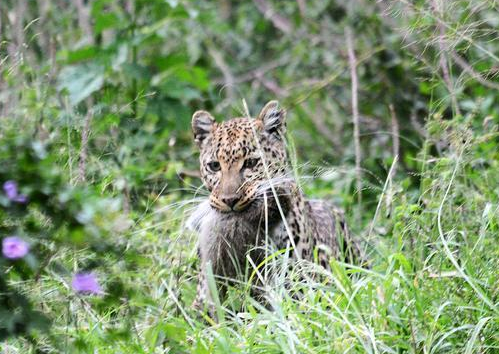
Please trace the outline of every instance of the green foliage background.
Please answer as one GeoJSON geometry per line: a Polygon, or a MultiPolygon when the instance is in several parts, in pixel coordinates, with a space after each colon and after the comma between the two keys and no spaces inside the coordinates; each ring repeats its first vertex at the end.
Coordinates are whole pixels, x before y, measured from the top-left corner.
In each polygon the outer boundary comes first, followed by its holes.
{"type": "Polygon", "coordinates": [[[498,260],[499,202],[499,79],[499,8],[494,0],[375,1],[363,0],[286,1],[76,0],[8,0],[0,2],[0,183],[14,179],[31,201],[25,206],[10,202],[4,195],[0,195],[0,239],[15,233],[30,242],[29,257],[14,262],[0,257],[0,349],[8,353],[366,353],[493,353],[499,350],[498,260]],[[196,177],[197,157],[190,134],[190,118],[195,109],[208,109],[220,120],[245,114],[245,103],[253,116],[270,99],[278,99],[288,112],[289,151],[302,186],[310,196],[330,198],[345,209],[353,231],[363,239],[373,267],[368,270],[335,263],[322,284],[312,275],[321,271],[308,264],[296,265],[301,281],[271,289],[274,311],[262,307],[238,288],[222,305],[223,320],[217,325],[191,308],[197,271],[195,236],[184,229],[186,216],[204,194],[196,177]],[[71,275],[81,270],[94,270],[103,286],[105,296],[79,296],[71,291],[71,275]],[[353,90],[358,96],[358,118],[353,112],[353,90]],[[359,122],[359,139],[354,138],[354,117],[359,122]],[[299,302],[293,292],[304,294],[299,302]]]}

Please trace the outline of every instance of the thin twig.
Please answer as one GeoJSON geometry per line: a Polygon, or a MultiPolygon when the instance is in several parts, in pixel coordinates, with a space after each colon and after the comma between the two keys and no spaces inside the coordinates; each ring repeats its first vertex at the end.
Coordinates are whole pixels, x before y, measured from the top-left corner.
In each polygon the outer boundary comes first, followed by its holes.
{"type": "MultiPolygon", "coordinates": [[[[448,50],[445,41],[446,30],[442,23],[438,21],[437,28],[439,32],[438,40],[439,50],[439,61],[443,76],[444,81],[450,94],[453,108],[455,114],[460,115],[460,110],[457,101],[456,97],[455,92],[449,71],[447,54],[448,50]]],[[[434,6],[435,10],[441,15],[443,15],[443,1],[434,0],[434,6]]]]}
{"type": "Polygon", "coordinates": [[[178,174],[179,178],[182,180],[186,178],[186,177],[197,178],[197,179],[201,178],[201,172],[200,174],[199,170],[192,170],[182,169],[178,174]]]}
{"type": "Polygon", "coordinates": [[[354,128],[355,159],[356,179],[356,184],[358,196],[358,203],[361,204],[362,200],[362,195],[361,162],[360,132],[359,122],[358,99],[358,80],[356,68],[357,64],[353,43],[353,37],[351,28],[347,27],[345,31],[346,40],[348,51],[348,58],[350,70],[351,80],[352,111],[352,116],[354,128]]]}
{"type": "Polygon", "coordinates": [[[82,131],[81,140],[81,145],[79,159],[79,182],[85,182],[86,178],[86,163],[88,155],[88,141],[90,130],[90,126],[92,118],[93,113],[92,109],[93,103],[91,97],[87,101],[87,112],[84,119],[84,126],[82,131]]]}
{"type": "Polygon", "coordinates": [[[20,53],[24,52],[23,47],[25,42],[24,23],[24,17],[27,13],[28,9],[28,4],[27,6],[26,0],[19,0],[16,7],[15,12],[15,20],[14,27],[15,43],[17,47],[17,51],[20,53]]]}
{"type": "Polygon", "coordinates": [[[90,44],[94,43],[93,33],[90,21],[90,17],[89,13],[88,8],[84,3],[84,0],[75,0],[75,4],[77,9],[79,27],[82,28],[82,29],[90,44]]]}
{"type": "Polygon", "coordinates": [[[423,137],[426,139],[428,139],[428,133],[424,126],[418,121],[417,116],[416,110],[414,107],[410,115],[410,121],[413,128],[413,129],[423,137]]]}
{"type": "MultiPolygon", "coordinates": [[[[10,58],[10,63],[11,65],[9,70],[7,70],[7,75],[18,76],[19,72],[19,68],[24,59],[25,34],[23,29],[24,25],[24,18],[27,14],[27,5],[26,0],[19,0],[17,3],[12,16],[6,16],[7,24],[11,26],[12,29],[11,40],[7,45],[8,58],[10,58]]],[[[18,84],[17,83],[15,88],[11,86],[7,92],[7,99],[4,100],[5,104],[3,108],[4,114],[7,115],[11,112],[11,110],[18,106],[18,96],[16,93],[18,84]]],[[[0,36],[2,43],[4,40],[5,33],[0,36]]],[[[0,79],[0,83],[5,80],[0,79]]]]}
{"type": "MultiPolygon", "coordinates": [[[[236,84],[242,83],[253,80],[256,78],[261,77],[267,72],[275,69],[288,63],[289,61],[289,56],[283,56],[278,59],[261,65],[239,76],[233,78],[233,83],[236,84]]],[[[225,77],[221,78],[218,78],[213,81],[216,84],[225,83],[225,77]]]]}
{"type": "Polygon", "coordinates": [[[305,0],[296,0],[299,10],[300,14],[302,18],[306,16],[306,5],[305,0]]]}
{"type": "Polygon", "coordinates": [[[289,92],[284,88],[283,88],[274,80],[263,77],[260,77],[256,79],[258,79],[266,89],[270,90],[273,94],[279,97],[285,97],[289,96],[289,92]]]}
{"type": "Polygon", "coordinates": [[[224,79],[224,87],[226,87],[228,92],[228,98],[232,103],[235,98],[234,86],[235,88],[234,81],[234,77],[231,71],[230,67],[226,62],[221,53],[212,45],[208,45],[208,51],[210,55],[213,59],[215,63],[215,65],[219,68],[223,75],[224,79]]]}
{"type": "Polygon", "coordinates": [[[400,155],[400,138],[399,125],[395,110],[393,104],[390,104],[389,107],[391,115],[392,140],[393,141],[392,146],[392,152],[394,157],[400,155]]]}
{"type": "Polygon", "coordinates": [[[456,53],[452,52],[450,53],[455,62],[462,70],[466,72],[471,76],[477,81],[483,85],[487,87],[492,89],[499,90],[499,84],[496,83],[488,80],[481,75],[480,73],[476,72],[470,64],[464,59],[456,53]]]}
{"type": "Polygon", "coordinates": [[[268,4],[266,0],[253,0],[257,8],[265,17],[269,19],[276,28],[287,34],[292,33],[293,29],[291,22],[286,18],[282,16],[278,13],[268,4]]]}
{"type": "Polygon", "coordinates": [[[38,41],[40,48],[50,48],[51,37],[49,31],[45,30],[48,23],[48,15],[50,11],[50,0],[37,0],[37,5],[39,16],[39,20],[37,24],[37,31],[39,32],[38,41]]]}

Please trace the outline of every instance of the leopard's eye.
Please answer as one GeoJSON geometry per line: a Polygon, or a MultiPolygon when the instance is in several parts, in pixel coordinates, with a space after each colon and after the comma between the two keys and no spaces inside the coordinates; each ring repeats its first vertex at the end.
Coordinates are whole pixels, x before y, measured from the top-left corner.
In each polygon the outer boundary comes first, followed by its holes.
{"type": "Polygon", "coordinates": [[[217,161],[212,161],[207,164],[208,168],[211,172],[216,172],[220,170],[221,168],[220,163],[217,161]]]}
{"type": "Polygon", "coordinates": [[[258,163],[259,159],[255,158],[249,158],[244,161],[243,168],[250,169],[255,167],[258,163]]]}

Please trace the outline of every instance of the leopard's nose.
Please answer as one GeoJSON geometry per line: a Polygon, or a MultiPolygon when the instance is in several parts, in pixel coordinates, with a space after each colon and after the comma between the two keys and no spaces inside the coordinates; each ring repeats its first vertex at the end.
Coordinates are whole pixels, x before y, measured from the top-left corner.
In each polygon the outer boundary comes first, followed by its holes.
{"type": "Polygon", "coordinates": [[[236,196],[230,196],[222,199],[223,202],[232,209],[234,209],[234,207],[240,199],[240,197],[236,196]]]}

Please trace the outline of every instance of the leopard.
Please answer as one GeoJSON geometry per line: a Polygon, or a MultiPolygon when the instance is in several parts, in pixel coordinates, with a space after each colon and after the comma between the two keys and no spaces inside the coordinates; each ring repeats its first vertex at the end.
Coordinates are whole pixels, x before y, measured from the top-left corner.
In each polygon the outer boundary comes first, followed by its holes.
{"type": "Polygon", "coordinates": [[[198,252],[200,264],[196,297],[193,304],[194,308],[200,309],[213,303],[208,277],[209,270],[217,278],[232,279],[240,273],[249,256],[256,265],[265,259],[265,248],[269,242],[278,250],[290,250],[292,259],[312,261],[329,270],[331,257],[350,263],[360,262],[363,257],[360,241],[351,234],[343,211],[328,200],[307,198],[293,174],[287,152],[286,131],[286,110],[274,99],[265,105],[256,118],[247,115],[218,122],[208,111],[202,110],[194,112],[191,122],[193,137],[199,150],[200,176],[210,196],[201,202],[189,219],[189,227],[198,233],[198,252]]]}

